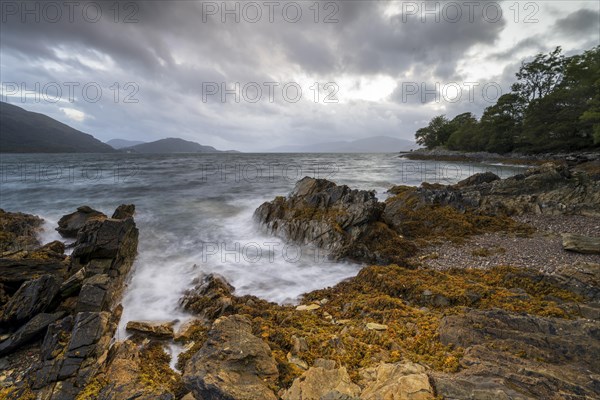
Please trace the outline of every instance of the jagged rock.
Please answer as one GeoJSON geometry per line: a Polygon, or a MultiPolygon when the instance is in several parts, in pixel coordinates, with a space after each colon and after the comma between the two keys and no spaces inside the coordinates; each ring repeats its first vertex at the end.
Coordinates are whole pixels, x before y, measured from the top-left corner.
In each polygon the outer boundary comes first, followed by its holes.
{"type": "Polygon", "coordinates": [[[41,313],[36,315],[6,340],[0,342],[0,356],[7,354],[17,349],[43,333],[43,332],[50,324],[64,316],[64,312],[60,312],[52,314],[41,313]]]}
{"type": "Polygon", "coordinates": [[[51,304],[60,289],[61,281],[52,275],[44,275],[38,278],[30,280],[24,283],[11,298],[6,305],[3,311],[2,317],[0,320],[3,324],[20,323],[32,318],[36,314],[45,311],[51,304]]]}
{"type": "Polygon", "coordinates": [[[213,320],[233,311],[232,298],[232,294],[235,289],[226,280],[222,275],[212,273],[203,275],[195,281],[196,285],[193,289],[186,292],[180,303],[184,309],[209,320],[213,320]]]}
{"type": "Polygon", "coordinates": [[[110,307],[109,306],[108,291],[111,280],[108,274],[97,274],[84,280],[81,287],[76,307],[76,312],[91,311],[109,311],[110,307]]]}
{"type": "Polygon", "coordinates": [[[83,266],[92,259],[118,259],[135,254],[137,249],[138,231],[133,220],[129,218],[124,220],[110,219],[93,219],[87,222],[79,231],[73,252],[71,257],[76,260],[83,266]]]}
{"type": "Polygon", "coordinates": [[[123,204],[123,205],[118,206],[112,216],[113,219],[122,219],[131,218],[134,216],[135,212],[135,205],[131,204],[127,205],[123,204]]]}
{"type": "Polygon", "coordinates": [[[65,238],[76,238],[78,233],[87,222],[91,220],[101,220],[106,218],[106,215],[87,206],[82,206],[77,208],[77,211],[63,216],[58,222],[58,228],[55,229],[65,238]]]}
{"type": "Polygon", "coordinates": [[[365,387],[360,396],[360,400],[382,400],[387,399],[410,400],[431,400],[435,399],[434,390],[429,382],[429,378],[424,367],[410,362],[393,364],[382,363],[377,366],[361,371],[361,375],[363,379],[362,383],[365,387]]]}
{"type": "Polygon", "coordinates": [[[579,253],[590,254],[600,254],[600,237],[590,237],[581,235],[573,234],[562,234],[562,240],[563,248],[566,250],[575,252],[579,253]]]}
{"type": "Polygon", "coordinates": [[[374,191],[353,190],[344,185],[339,186],[330,181],[305,177],[297,183],[294,189],[287,198],[279,197],[272,201],[263,204],[254,212],[254,217],[268,232],[300,244],[310,244],[326,251],[331,258],[337,259],[346,258],[358,261],[383,263],[400,262],[407,253],[414,251],[414,246],[404,240],[379,220],[385,205],[377,201],[374,191]]]}
{"type": "Polygon", "coordinates": [[[86,274],[86,268],[84,267],[79,270],[68,278],[65,282],[62,283],[60,290],[61,297],[66,298],[75,295],[80,291],[84,281],[86,274]]]}
{"type": "Polygon", "coordinates": [[[152,338],[161,340],[164,339],[171,339],[174,337],[174,333],[173,326],[176,321],[129,321],[126,326],[126,330],[129,332],[138,334],[152,338]]]}
{"type": "MultiPolygon", "coordinates": [[[[460,211],[470,210],[479,214],[492,215],[517,215],[528,213],[560,214],[565,213],[600,216],[600,181],[591,180],[587,174],[572,175],[566,166],[549,163],[531,169],[524,173],[505,179],[496,179],[491,175],[475,175],[453,186],[422,184],[411,198],[412,207],[431,205],[448,205],[460,211]]],[[[384,219],[391,227],[400,226],[404,215],[400,212],[406,205],[402,202],[387,202],[384,219]]],[[[403,187],[397,187],[390,190],[394,193],[403,187]]]]}
{"type": "Polygon", "coordinates": [[[198,398],[209,400],[225,399],[230,400],[275,400],[276,396],[268,386],[268,382],[274,382],[278,376],[277,365],[267,344],[253,335],[250,321],[245,317],[238,315],[220,317],[215,321],[202,348],[190,359],[185,368],[183,378],[187,388],[198,398]]]}
{"type": "Polygon", "coordinates": [[[292,385],[282,396],[282,400],[320,400],[325,398],[330,399],[341,399],[345,398],[353,399],[357,398],[360,393],[360,387],[352,382],[345,367],[335,368],[335,362],[331,363],[321,363],[308,369],[302,376],[294,380],[292,385]]]}
{"type": "Polygon", "coordinates": [[[600,322],[581,319],[572,320],[513,314],[499,310],[471,310],[465,314],[444,317],[439,330],[441,343],[466,347],[465,356],[461,361],[463,369],[458,375],[433,374],[437,393],[449,398],[482,398],[492,396],[496,398],[550,398],[560,393],[575,393],[593,398],[600,396],[600,388],[591,376],[600,372],[600,367],[596,355],[600,350],[600,322]]]}

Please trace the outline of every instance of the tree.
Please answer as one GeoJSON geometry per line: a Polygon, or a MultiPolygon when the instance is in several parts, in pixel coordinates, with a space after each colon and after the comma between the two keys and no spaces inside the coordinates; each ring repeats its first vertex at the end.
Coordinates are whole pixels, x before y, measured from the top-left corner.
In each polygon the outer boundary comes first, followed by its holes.
{"type": "Polygon", "coordinates": [[[523,62],[521,67],[516,74],[518,82],[512,85],[512,91],[527,100],[532,101],[543,97],[550,93],[561,81],[564,73],[565,59],[562,54],[562,49],[559,45],[555,50],[546,55],[541,53],[536,55],[533,61],[527,63],[523,62]]]}
{"type": "Polygon", "coordinates": [[[472,113],[465,113],[457,116],[450,122],[452,129],[452,133],[447,142],[447,147],[452,150],[478,151],[483,149],[483,138],[480,131],[478,121],[472,113]]]}
{"type": "Polygon", "coordinates": [[[415,135],[416,139],[416,143],[429,149],[444,145],[451,133],[448,126],[449,122],[447,118],[443,115],[441,115],[433,118],[430,122],[427,127],[417,130],[415,135]]]}
{"type": "Polygon", "coordinates": [[[509,93],[501,96],[495,105],[486,108],[482,116],[480,124],[480,129],[482,136],[485,136],[485,150],[490,152],[505,153],[513,151],[520,137],[525,109],[525,100],[520,96],[513,93],[509,93]]]}

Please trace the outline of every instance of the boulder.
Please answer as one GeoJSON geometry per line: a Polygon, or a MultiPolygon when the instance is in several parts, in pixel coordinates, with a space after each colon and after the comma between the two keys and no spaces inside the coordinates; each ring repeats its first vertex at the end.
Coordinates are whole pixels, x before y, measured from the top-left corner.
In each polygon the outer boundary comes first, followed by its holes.
{"type": "Polygon", "coordinates": [[[211,273],[202,275],[193,282],[197,285],[193,289],[186,292],[180,302],[183,309],[192,312],[196,315],[211,321],[227,313],[233,312],[232,294],[235,289],[228,283],[224,277],[218,274],[211,273]]]}
{"type": "Polygon", "coordinates": [[[10,299],[4,309],[0,322],[5,323],[15,323],[19,324],[24,321],[31,319],[35,314],[46,311],[60,290],[61,281],[53,275],[44,275],[38,278],[30,280],[24,283],[10,299]]]}
{"type": "Polygon", "coordinates": [[[278,376],[278,369],[269,347],[265,342],[253,335],[250,321],[245,317],[238,315],[220,317],[215,321],[208,334],[208,338],[202,347],[188,362],[184,370],[183,379],[187,389],[191,391],[196,398],[208,400],[273,400],[277,398],[268,385],[276,380],[278,376]]]}
{"type": "Polygon", "coordinates": [[[317,362],[315,366],[310,367],[302,376],[294,380],[292,385],[282,396],[282,400],[310,400],[333,399],[357,399],[360,393],[360,387],[352,382],[345,367],[335,368],[335,362],[317,362]]]}
{"type": "Polygon", "coordinates": [[[562,234],[562,244],[564,249],[569,251],[586,254],[600,254],[600,237],[592,237],[574,234],[562,234]]]}
{"type": "Polygon", "coordinates": [[[129,321],[126,326],[126,331],[159,340],[170,339],[174,338],[174,333],[173,326],[176,321],[129,321]]]}
{"type": "Polygon", "coordinates": [[[434,390],[431,385],[426,370],[423,366],[409,362],[393,364],[382,363],[375,367],[361,371],[365,387],[360,396],[360,400],[431,400],[435,399],[434,390]]]}
{"type": "Polygon", "coordinates": [[[90,220],[101,220],[106,218],[106,215],[87,206],[82,206],[77,208],[77,211],[63,216],[58,222],[58,228],[55,229],[65,238],[76,238],[78,233],[85,224],[90,220]]]}

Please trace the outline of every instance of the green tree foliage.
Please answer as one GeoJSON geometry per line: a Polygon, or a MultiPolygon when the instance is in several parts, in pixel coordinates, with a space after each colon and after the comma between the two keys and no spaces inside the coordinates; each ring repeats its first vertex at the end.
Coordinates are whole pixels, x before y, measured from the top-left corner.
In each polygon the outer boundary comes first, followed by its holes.
{"type": "Polygon", "coordinates": [[[416,134],[417,143],[428,148],[443,146],[453,150],[472,151],[486,151],[504,153],[513,151],[530,152],[557,151],[568,151],[600,146],[600,46],[571,57],[564,57],[560,46],[548,54],[538,54],[531,62],[524,62],[516,75],[517,81],[512,87],[512,93],[502,95],[495,104],[485,109],[480,122],[470,113],[462,113],[450,121],[444,115],[435,117],[426,128],[419,129],[416,134]]]}
{"type": "Polygon", "coordinates": [[[452,132],[449,130],[448,121],[444,115],[440,115],[433,118],[427,127],[418,130],[415,135],[417,144],[430,148],[444,145],[452,132]]]}

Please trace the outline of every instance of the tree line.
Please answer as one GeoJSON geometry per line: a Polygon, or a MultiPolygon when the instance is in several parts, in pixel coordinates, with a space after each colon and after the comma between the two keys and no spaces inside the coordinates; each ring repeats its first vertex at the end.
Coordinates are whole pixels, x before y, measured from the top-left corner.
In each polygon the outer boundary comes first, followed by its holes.
{"type": "Polygon", "coordinates": [[[517,81],[511,86],[511,92],[501,96],[494,105],[487,107],[479,120],[471,113],[467,112],[450,119],[443,115],[435,116],[427,126],[418,130],[415,135],[417,144],[429,149],[441,146],[451,150],[468,151],[485,151],[499,153],[517,152],[532,153],[579,150],[600,147],[600,45],[580,54],[565,58],[560,47],[546,54],[537,54],[531,62],[523,62],[516,75],[517,81]]]}

